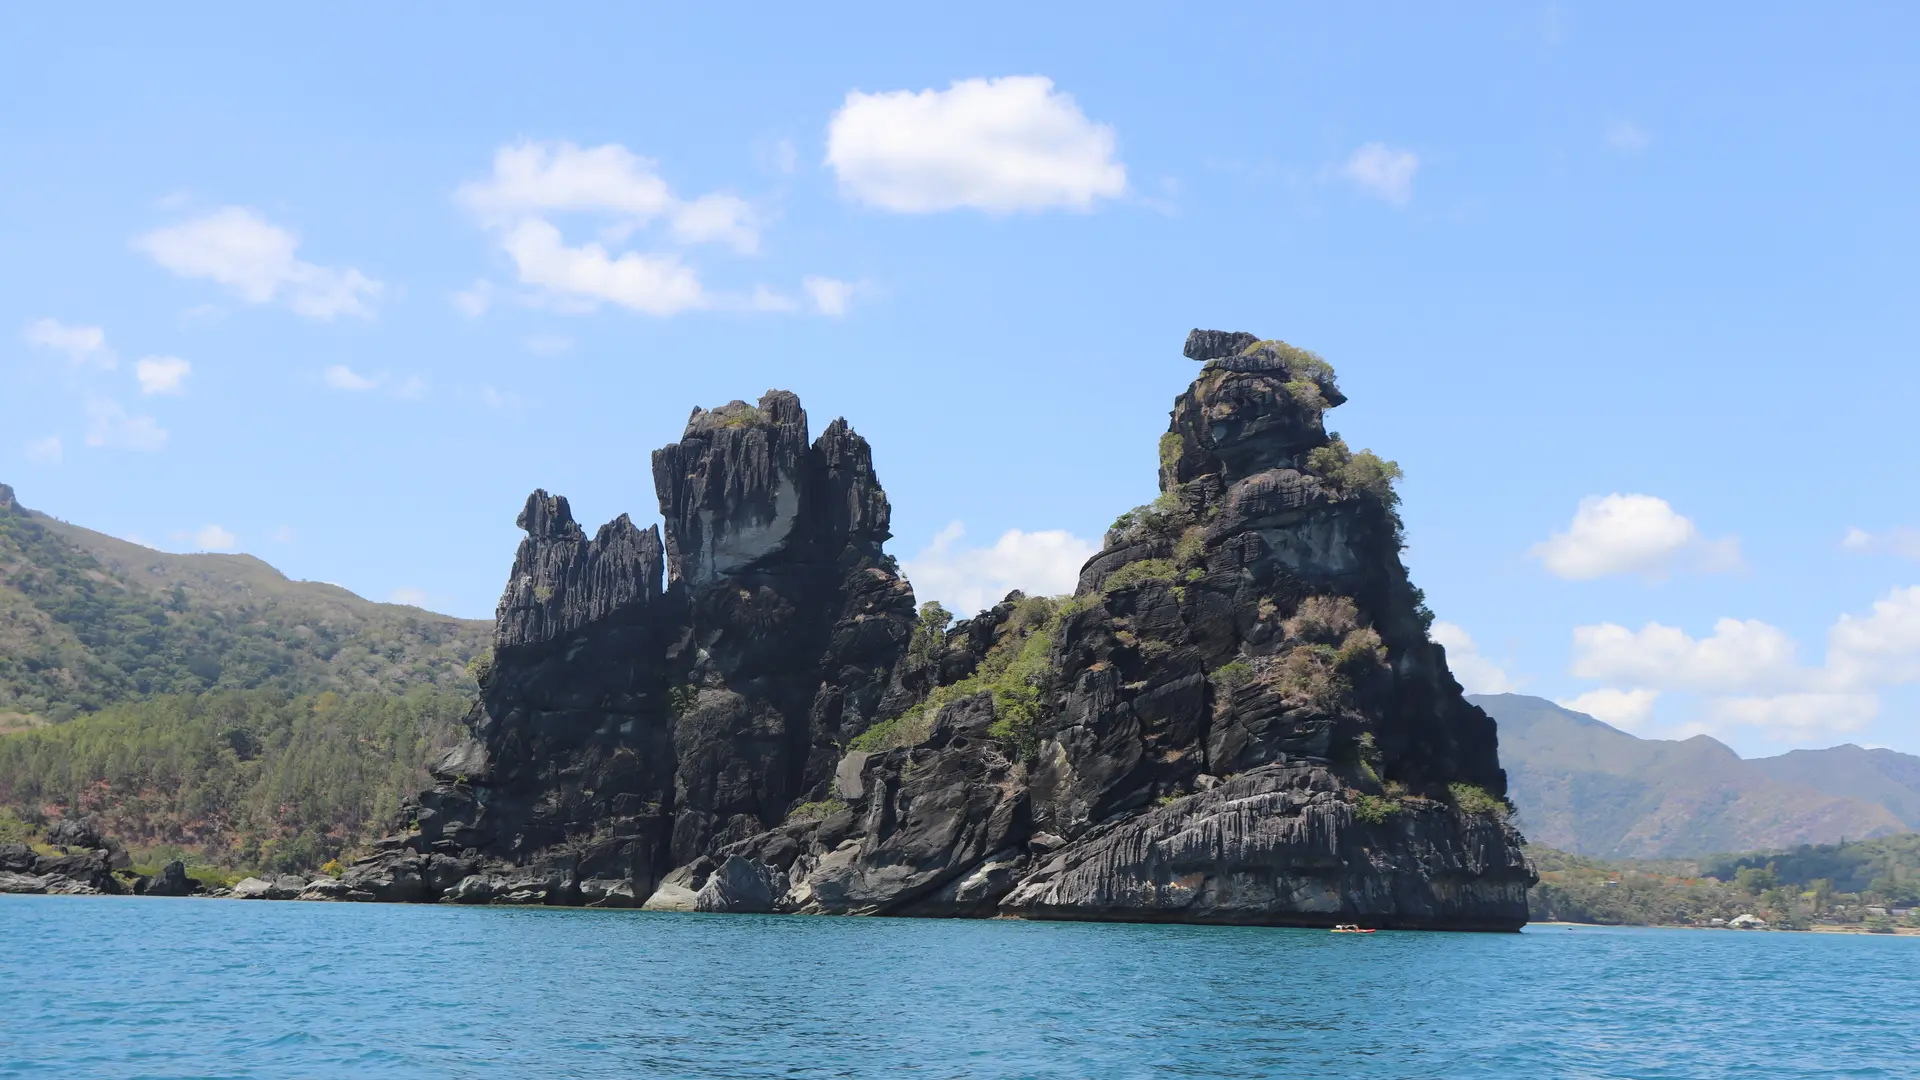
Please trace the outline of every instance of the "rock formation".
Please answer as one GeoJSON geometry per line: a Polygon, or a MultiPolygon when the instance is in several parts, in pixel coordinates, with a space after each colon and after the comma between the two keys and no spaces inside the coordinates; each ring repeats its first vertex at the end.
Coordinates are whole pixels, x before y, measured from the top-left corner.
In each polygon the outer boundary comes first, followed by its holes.
{"type": "Polygon", "coordinates": [[[848,741],[871,725],[915,622],[912,593],[883,549],[890,514],[865,442],[840,420],[810,443],[806,415],[794,394],[774,390],[758,401],[694,411],[680,442],[654,453],[653,470],[666,532],[636,529],[624,515],[588,541],[562,498],[535,491],[518,522],[527,531],[501,602],[493,652],[471,720],[474,736],[435,767],[436,786],[409,808],[408,831],[385,842],[383,852],[342,876],[350,898],[639,906],[671,871],[779,824],[793,806],[824,790],[848,741]]]}
{"type": "Polygon", "coordinates": [[[157,875],[141,884],[137,883],[136,891],[141,895],[155,897],[185,897],[201,890],[202,883],[188,876],[183,861],[176,859],[165,864],[157,875]]]}
{"type": "MultiPolygon", "coordinates": [[[[129,858],[118,844],[103,837],[91,821],[67,818],[54,824],[46,833],[44,851],[23,843],[0,844],[0,893],[38,893],[68,895],[120,894],[128,889],[114,874],[128,866],[129,858]]],[[[0,497],[9,493],[0,489],[0,497]]]]}
{"type": "Polygon", "coordinates": [[[1185,352],[1206,366],[1176,404],[1160,449],[1160,498],[1119,518],[1070,599],[1020,596],[949,628],[935,609],[916,617],[911,589],[885,552],[889,511],[865,442],[840,420],[811,442],[799,400],[786,391],[693,414],[680,441],[652,457],[666,539],[621,517],[588,540],[561,498],[535,491],[519,520],[526,531],[504,597],[469,741],[435,767],[435,786],[406,807],[403,828],[331,886],[324,898],[629,906],[681,910],[930,915],[1505,929],[1523,924],[1532,872],[1508,823],[1494,723],[1462,697],[1401,562],[1394,467],[1324,431],[1323,413],[1344,401],[1329,365],[1313,354],[1248,334],[1195,330],[1185,352]]]}

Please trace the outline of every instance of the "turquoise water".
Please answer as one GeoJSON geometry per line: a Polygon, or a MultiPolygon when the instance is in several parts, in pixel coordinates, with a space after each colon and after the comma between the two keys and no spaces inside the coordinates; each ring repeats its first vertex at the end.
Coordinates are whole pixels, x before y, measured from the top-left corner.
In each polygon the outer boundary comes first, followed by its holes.
{"type": "Polygon", "coordinates": [[[1804,934],[1538,928],[1519,935],[1387,933],[1361,938],[1307,930],[683,915],[569,910],[0,896],[0,1076],[201,1077],[1636,1077],[1909,1077],[1920,1075],[1920,939],[1804,934]]]}

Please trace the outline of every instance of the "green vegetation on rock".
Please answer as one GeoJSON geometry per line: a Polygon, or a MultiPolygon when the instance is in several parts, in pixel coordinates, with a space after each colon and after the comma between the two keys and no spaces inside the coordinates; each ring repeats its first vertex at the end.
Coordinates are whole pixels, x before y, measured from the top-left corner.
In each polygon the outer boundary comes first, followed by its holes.
{"type": "Polygon", "coordinates": [[[1153,502],[1139,506],[1118,516],[1109,529],[1125,535],[1137,530],[1151,535],[1174,536],[1191,521],[1191,516],[1183,511],[1176,489],[1162,492],[1153,502]]]}
{"type": "Polygon", "coordinates": [[[1183,447],[1183,437],[1177,432],[1169,431],[1161,436],[1158,446],[1159,461],[1162,467],[1170,467],[1178,461],[1183,447]]]}
{"type": "Polygon", "coordinates": [[[1507,804],[1476,785],[1462,782],[1453,782],[1448,788],[1453,804],[1464,813],[1476,815],[1488,815],[1503,818],[1508,814],[1507,804]]]}
{"type": "Polygon", "coordinates": [[[1176,566],[1197,570],[1205,557],[1205,532],[1202,526],[1195,525],[1187,528],[1181,535],[1174,548],[1174,562],[1176,566]]]}
{"type": "Polygon", "coordinates": [[[1295,647],[1278,661],[1275,685],[1288,699],[1324,712],[1334,712],[1351,690],[1351,684],[1339,671],[1336,650],[1326,645],[1307,644],[1295,647]]]}
{"type": "Polygon", "coordinates": [[[1262,352],[1270,353],[1286,363],[1289,374],[1295,379],[1309,379],[1331,389],[1337,389],[1336,372],[1332,365],[1317,353],[1294,346],[1279,338],[1258,341],[1242,350],[1242,356],[1262,352]]]}
{"type": "Polygon", "coordinates": [[[1255,676],[1255,668],[1245,660],[1233,660],[1212,671],[1210,678],[1216,686],[1230,691],[1251,682],[1255,676]]]}
{"type": "Polygon", "coordinates": [[[1342,671],[1351,674],[1356,673],[1368,667],[1386,664],[1387,652],[1379,633],[1371,627],[1359,627],[1346,634],[1335,654],[1335,662],[1342,671]]]}
{"type": "Polygon", "coordinates": [[[1370,794],[1361,794],[1354,799],[1353,812],[1355,819],[1368,824],[1375,825],[1383,824],[1401,810],[1398,800],[1370,794]]]}
{"type": "Polygon", "coordinates": [[[829,799],[796,804],[787,814],[787,822],[797,822],[823,819],[848,809],[848,803],[835,797],[829,799]]]}
{"type": "Polygon", "coordinates": [[[1339,493],[1365,493],[1392,507],[1398,503],[1398,495],[1393,486],[1403,477],[1403,471],[1396,462],[1381,458],[1370,450],[1351,451],[1338,433],[1330,433],[1328,444],[1309,451],[1307,463],[1309,470],[1322,477],[1339,493]]]}
{"type": "Polygon", "coordinates": [[[910,708],[900,715],[874,724],[848,742],[846,749],[850,751],[877,753],[914,746],[925,740],[931,732],[932,718],[922,703],[910,708]]]}
{"type": "Polygon", "coordinates": [[[1031,757],[1038,745],[1037,727],[1043,706],[1043,695],[1053,676],[1051,653],[1053,641],[1067,604],[1061,598],[1027,597],[1020,602],[973,674],[957,682],[935,688],[926,699],[897,717],[878,723],[849,742],[848,750],[878,752],[917,745],[930,735],[934,718],[945,705],[985,692],[992,694],[995,717],[988,734],[1009,744],[1020,758],[1031,757]]]}
{"type": "Polygon", "coordinates": [[[712,410],[719,426],[727,428],[741,428],[765,424],[769,421],[759,408],[743,403],[733,403],[712,410]]]}
{"type": "Polygon", "coordinates": [[[914,631],[909,643],[908,656],[916,662],[925,662],[942,643],[953,616],[937,601],[927,601],[920,606],[914,631]]]}
{"type": "Polygon", "coordinates": [[[1317,414],[1323,412],[1329,406],[1317,383],[1309,379],[1294,379],[1284,384],[1284,389],[1296,404],[1317,414]]]}
{"type": "Polygon", "coordinates": [[[1102,594],[1108,594],[1129,586],[1152,580],[1173,581],[1176,577],[1176,568],[1173,560],[1149,558],[1127,563],[1106,577],[1101,587],[1102,594]]]}
{"type": "Polygon", "coordinates": [[[491,673],[494,662],[494,650],[489,646],[477,654],[468,662],[467,671],[470,678],[478,685],[484,685],[491,673]]]}

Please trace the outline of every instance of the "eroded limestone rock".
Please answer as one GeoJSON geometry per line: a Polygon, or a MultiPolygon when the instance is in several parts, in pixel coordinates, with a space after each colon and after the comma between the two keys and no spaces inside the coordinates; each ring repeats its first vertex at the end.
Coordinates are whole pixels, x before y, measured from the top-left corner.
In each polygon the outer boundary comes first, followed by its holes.
{"type": "Polygon", "coordinates": [[[1206,366],[1176,403],[1159,449],[1161,498],[1118,519],[1066,602],[1017,595],[955,626],[916,626],[912,591],[883,549],[890,514],[866,442],[837,420],[812,442],[798,397],[783,391],[693,414],[682,437],[651,460],[665,533],[637,530],[623,515],[588,541],[561,497],[531,496],[470,740],[434,765],[435,785],[405,807],[401,829],[327,891],[352,899],[641,906],[651,910],[968,915],[1496,929],[1520,926],[1532,873],[1496,807],[1505,790],[1493,722],[1462,699],[1401,560],[1391,463],[1348,448],[1323,422],[1345,399],[1329,366],[1312,353],[1246,333],[1194,330],[1184,351],[1206,366]]]}

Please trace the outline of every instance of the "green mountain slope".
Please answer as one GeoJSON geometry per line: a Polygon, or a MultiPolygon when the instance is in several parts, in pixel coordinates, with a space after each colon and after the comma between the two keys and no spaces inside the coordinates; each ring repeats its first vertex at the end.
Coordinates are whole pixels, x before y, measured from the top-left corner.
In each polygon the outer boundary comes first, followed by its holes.
{"type": "Polygon", "coordinates": [[[293,698],[276,691],[217,692],[199,695],[171,695],[118,704],[66,722],[0,736],[0,814],[39,823],[67,816],[91,816],[106,834],[145,856],[183,855],[207,865],[276,871],[307,871],[380,835],[392,823],[401,799],[425,786],[427,765],[466,734],[463,718],[472,700],[467,695],[418,688],[404,695],[323,693],[293,698]]]}
{"type": "Polygon", "coordinates": [[[1775,757],[1755,759],[1750,763],[1775,780],[1827,793],[1878,803],[1899,817],[1909,828],[1920,829],[1920,757],[1884,749],[1867,749],[1851,744],[1818,750],[1797,750],[1775,757]]]}
{"type": "Polygon", "coordinates": [[[0,484],[0,731],[57,721],[119,701],[162,694],[269,688],[293,693],[399,691],[414,687],[470,692],[466,664],[488,641],[492,624],[368,601],[333,585],[291,581],[262,561],[246,555],[170,555],[93,532],[21,507],[10,487],[0,484]]]}
{"type": "MultiPolygon", "coordinates": [[[[1717,852],[1787,848],[1801,844],[1883,836],[1908,831],[1913,825],[1876,796],[1894,791],[1898,764],[1872,774],[1881,778],[1873,785],[1851,756],[1823,750],[1783,767],[1778,759],[1744,760],[1723,744],[1703,735],[1680,741],[1643,740],[1537,697],[1508,694],[1470,697],[1499,722],[1501,756],[1522,828],[1531,842],[1597,858],[1674,858],[1717,852]]],[[[1894,754],[1919,766],[1920,759],[1894,754]]]]}

